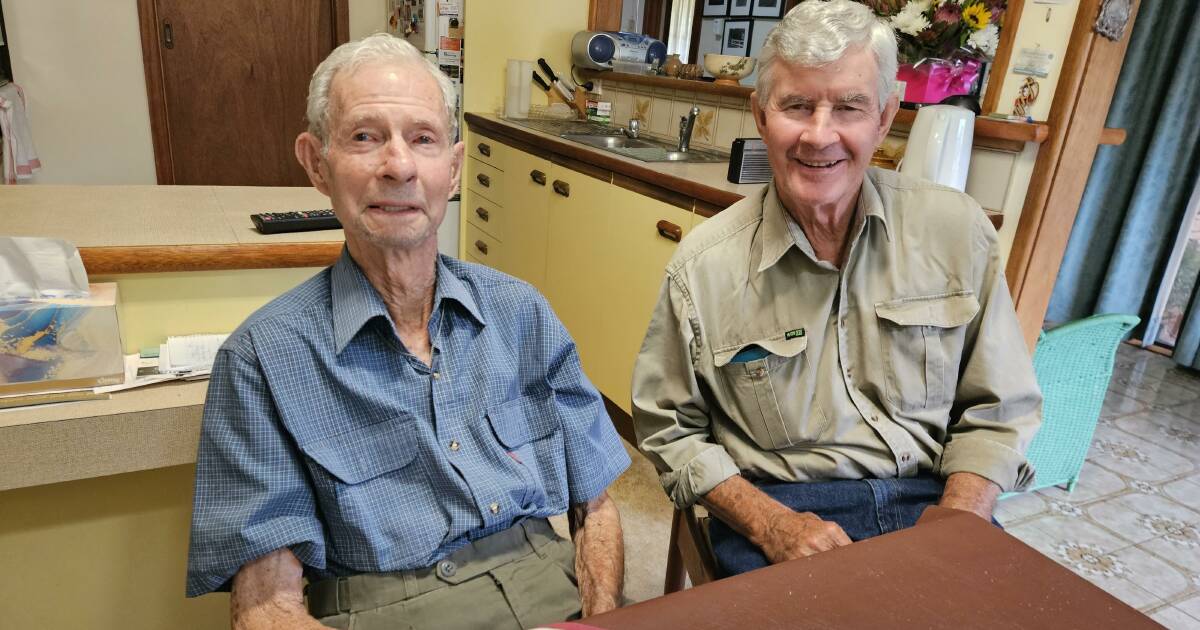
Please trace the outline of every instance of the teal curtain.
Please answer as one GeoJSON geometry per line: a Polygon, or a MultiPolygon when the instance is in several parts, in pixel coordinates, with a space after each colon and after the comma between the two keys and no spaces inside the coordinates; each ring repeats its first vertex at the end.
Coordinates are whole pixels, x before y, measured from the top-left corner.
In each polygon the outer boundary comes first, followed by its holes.
{"type": "MultiPolygon", "coordinates": [[[[1167,262],[1200,169],[1200,30],[1200,0],[1142,0],[1106,124],[1127,130],[1125,144],[1098,148],[1046,316],[1050,321],[1068,321],[1099,313],[1124,313],[1148,321],[1167,262]]],[[[1177,349],[1177,361],[1196,366],[1196,347],[1200,342],[1200,312],[1195,299],[1185,325],[1193,338],[1190,355],[1177,349]]]]}

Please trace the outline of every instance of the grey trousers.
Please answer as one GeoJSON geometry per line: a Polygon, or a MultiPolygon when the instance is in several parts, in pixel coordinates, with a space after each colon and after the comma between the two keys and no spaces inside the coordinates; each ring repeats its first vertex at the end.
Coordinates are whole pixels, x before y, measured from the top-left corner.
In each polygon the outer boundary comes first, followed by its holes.
{"type": "Polygon", "coordinates": [[[428,568],[384,574],[364,574],[323,580],[310,584],[306,591],[310,614],[329,627],[351,630],[446,628],[522,629],[580,617],[581,607],[574,567],[574,544],[556,534],[545,519],[528,519],[506,530],[475,541],[428,568]]]}

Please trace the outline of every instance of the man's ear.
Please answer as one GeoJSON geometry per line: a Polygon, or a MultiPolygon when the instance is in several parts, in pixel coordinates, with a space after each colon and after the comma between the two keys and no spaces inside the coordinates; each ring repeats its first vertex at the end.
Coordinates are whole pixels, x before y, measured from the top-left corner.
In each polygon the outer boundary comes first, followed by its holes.
{"type": "Polygon", "coordinates": [[[886,136],[899,109],[899,93],[893,92],[887,102],[881,115],[880,127],[878,131],[877,144],[886,136]]]}
{"type": "Polygon", "coordinates": [[[465,146],[463,141],[459,141],[451,147],[452,154],[451,175],[453,184],[448,197],[451,198],[460,191],[460,178],[464,157],[465,146]]]}
{"type": "Polygon", "coordinates": [[[752,113],[758,132],[760,138],[766,137],[766,128],[765,111],[761,109],[758,98],[757,91],[753,91],[750,96],[750,101],[752,113]]]}
{"type": "Polygon", "coordinates": [[[302,133],[297,137],[294,147],[297,159],[306,172],[313,186],[322,193],[328,196],[329,192],[328,182],[321,170],[322,157],[321,152],[322,144],[319,139],[308,131],[302,133]]]}

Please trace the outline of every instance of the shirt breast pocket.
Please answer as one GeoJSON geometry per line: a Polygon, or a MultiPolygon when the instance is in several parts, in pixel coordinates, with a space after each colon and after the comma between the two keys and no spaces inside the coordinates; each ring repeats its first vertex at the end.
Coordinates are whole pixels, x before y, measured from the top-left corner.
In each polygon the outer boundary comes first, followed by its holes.
{"type": "MultiPolygon", "coordinates": [[[[351,541],[371,541],[376,550],[386,549],[389,554],[396,554],[392,562],[403,565],[421,560],[440,544],[447,533],[449,524],[435,498],[429,475],[425,473],[417,456],[420,443],[416,421],[411,419],[378,422],[344,433],[311,441],[300,448],[320,466],[314,472],[314,483],[327,491],[317,493],[321,497],[333,497],[332,503],[322,499],[322,509],[333,523],[326,529],[339,545],[339,552],[353,558],[356,552],[366,552],[351,541]]],[[[361,558],[367,562],[381,560],[374,558],[361,558]]]]}
{"type": "Polygon", "coordinates": [[[565,464],[561,439],[555,439],[561,434],[557,416],[548,407],[526,399],[522,398],[500,404],[487,411],[487,417],[498,442],[504,450],[510,465],[514,468],[524,487],[514,492],[513,500],[523,507],[546,507],[549,502],[559,503],[562,499],[559,481],[565,479],[565,464]]]}
{"type": "Polygon", "coordinates": [[[782,334],[767,339],[735,345],[715,353],[714,362],[726,387],[732,408],[729,414],[761,449],[776,450],[814,441],[827,429],[828,420],[814,398],[808,357],[806,357],[807,337],[787,338],[782,334]]]}
{"type": "Polygon", "coordinates": [[[887,389],[890,402],[903,412],[947,412],[955,394],[966,326],[979,311],[979,304],[972,290],[954,293],[912,298],[876,303],[875,307],[883,348],[883,359],[887,374],[887,389]]]}

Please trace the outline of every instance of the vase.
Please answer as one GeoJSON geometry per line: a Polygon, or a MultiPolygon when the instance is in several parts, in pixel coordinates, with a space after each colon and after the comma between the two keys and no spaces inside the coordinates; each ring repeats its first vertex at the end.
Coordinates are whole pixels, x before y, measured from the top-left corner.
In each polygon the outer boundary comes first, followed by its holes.
{"type": "Polygon", "coordinates": [[[940,102],[950,96],[972,94],[982,72],[983,64],[982,60],[971,58],[956,58],[952,59],[926,58],[915,63],[899,65],[896,78],[906,84],[902,100],[907,102],[927,104],[940,102]]]}
{"type": "Polygon", "coordinates": [[[663,66],[663,71],[666,76],[671,77],[678,77],[682,63],[678,54],[669,54],[663,66]]]}

